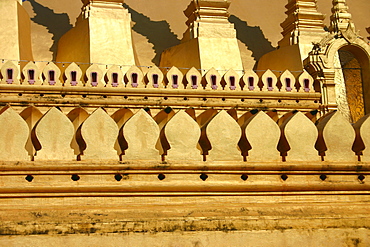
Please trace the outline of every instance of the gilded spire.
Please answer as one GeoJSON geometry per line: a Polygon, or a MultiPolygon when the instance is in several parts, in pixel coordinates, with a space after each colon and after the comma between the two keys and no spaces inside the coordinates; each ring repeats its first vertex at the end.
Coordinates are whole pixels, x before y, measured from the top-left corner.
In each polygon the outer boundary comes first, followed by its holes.
{"type": "Polygon", "coordinates": [[[333,5],[332,10],[332,14],[330,18],[331,22],[329,30],[332,32],[337,33],[342,31],[346,31],[349,27],[349,26],[354,30],[355,28],[353,23],[352,22],[352,16],[348,11],[348,7],[346,3],[346,0],[333,0],[332,3],[333,5]]]}
{"type": "Polygon", "coordinates": [[[289,0],[288,4],[285,6],[287,10],[286,12],[287,16],[286,20],[280,25],[283,29],[282,35],[285,37],[279,42],[279,46],[293,45],[301,43],[305,44],[305,43],[309,44],[316,40],[316,38],[321,39],[325,33],[324,28],[324,23],[325,15],[317,11],[317,0],[289,0]]]}
{"type": "MultiPolygon", "coordinates": [[[[186,25],[189,27],[187,33],[184,37],[187,38],[197,38],[201,32],[198,28],[202,29],[201,26],[204,22],[206,26],[207,25],[207,29],[212,29],[218,26],[213,25],[209,26],[207,24],[210,23],[217,24],[217,23],[221,24],[225,24],[231,26],[228,20],[229,16],[228,8],[230,7],[231,1],[227,0],[192,0],[187,8],[184,13],[188,19],[186,25]],[[190,35],[190,37],[186,36],[190,35]]],[[[232,27],[229,29],[233,32],[235,32],[234,28],[232,27]]]]}
{"type": "Polygon", "coordinates": [[[236,35],[236,31],[233,24],[229,22],[228,18],[230,15],[228,11],[231,1],[229,0],[191,0],[190,3],[184,13],[188,19],[186,23],[188,27],[184,34],[180,44],[167,49],[161,54],[160,67],[170,67],[175,66],[185,68],[189,68],[194,67],[198,69],[202,69],[202,73],[213,68],[220,70],[228,70],[231,68],[236,71],[243,71],[243,65],[236,35]]]}
{"type": "Polygon", "coordinates": [[[86,63],[131,65],[135,65],[135,57],[133,49],[131,31],[131,16],[128,11],[123,6],[124,0],[81,0],[84,5],[81,14],[77,20],[75,27],[65,33],[58,43],[57,61],[76,61],[86,63]]]}
{"type": "MultiPolygon", "coordinates": [[[[4,59],[19,60],[33,60],[31,38],[31,27],[30,18],[28,14],[22,5],[22,1],[18,0],[0,0],[0,12],[2,13],[0,16],[0,39],[2,44],[10,44],[8,45],[0,45],[0,58],[4,59]]],[[[25,62],[21,63],[21,67],[25,66],[25,62]]]]}

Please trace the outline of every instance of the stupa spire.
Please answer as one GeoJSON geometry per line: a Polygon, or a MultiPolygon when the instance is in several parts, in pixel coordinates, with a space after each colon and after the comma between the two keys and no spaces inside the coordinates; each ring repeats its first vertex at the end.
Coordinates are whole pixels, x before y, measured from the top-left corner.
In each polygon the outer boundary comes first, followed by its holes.
{"type": "Polygon", "coordinates": [[[230,36],[235,36],[235,31],[231,24],[229,23],[228,19],[230,15],[228,11],[231,3],[229,0],[201,0],[195,1],[193,0],[184,12],[184,13],[188,19],[186,22],[188,29],[184,37],[186,39],[191,39],[196,38],[200,36],[206,36],[206,33],[199,30],[211,30],[215,27],[215,23],[217,29],[217,24],[225,24],[228,26],[223,29],[228,29],[230,36]],[[211,23],[211,26],[206,24],[211,23]],[[186,35],[190,35],[190,37],[186,35]]]}
{"type": "Polygon", "coordinates": [[[160,66],[165,67],[169,67],[174,66],[186,68],[194,67],[198,69],[202,69],[202,73],[212,68],[223,70],[232,68],[236,71],[242,71],[243,67],[235,29],[233,24],[228,21],[229,14],[228,10],[231,4],[231,0],[191,0],[190,3],[184,13],[188,19],[186,23],[188,27],[179,45],[169,48],[162,53],[160,66]]]}
{"type": "Polygon", "coordinates": [[[70,30],[59,40],[58,45],[57,61],[69,62],[74,61],[85,63],[116,64],[123,65],[134,65],[135,61],[131,33],[131,16],[128,11],[123,6],[124,0],[81,0],[83,4],[81,15],[78,18],[75,27],[70,30]]]}
{"type": "Polygon", "coordinates": [[[325,16],[317,10],[317,0],[289,0],[288,4],[285,6],[287,10],[285,13],[287,14],[287,18],[285,20],[281,25],[283,29],[282,35],[285,37],[279,42],[279,46],[284,46],[298,44],[310,44],[313,42],[318,41],[325,35],[324,26],[325,26],[324,22],[325,16]]]}
{"type": "Polygon", "coordinates": [[[352,22],[352,16],[348,11],[348,7],[346,3],[346,0],[333,0],[332,3],[333,5],[332,10],[332,14],[330,18],[331,22],[329,30],[332,32],[336,33],[347,30],[349,26],[354,30],[355,28],[354,24],[352,22]]]}
{"type": "MultiPolygon", "coordinates": [[[[31,41],[31,24],[29,15],[23,7],[21,0],[0,0],[0,9],[1,13],[0,20],[0,39],[2,44],[0,47],[0,59],[21,60],[33,60],[31,41]]],[[[24,61],[21,66],[25,65],[24,61]]]]}

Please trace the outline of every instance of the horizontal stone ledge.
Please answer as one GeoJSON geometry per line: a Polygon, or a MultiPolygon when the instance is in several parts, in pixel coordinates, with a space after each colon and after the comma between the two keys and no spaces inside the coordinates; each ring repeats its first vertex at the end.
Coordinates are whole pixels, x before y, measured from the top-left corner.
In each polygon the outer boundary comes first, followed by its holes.
{"type": "Polygon", "coordinates": [[[319,173],[328,172],[348,172],[353,173],[362,172],[370,172],[370,162],[331,162],[327,161],[311,162],[226,162],[209,162],[170,162],[162,163],[154,161],[134,161],[130,162],[104,161],[18,161],[0,161],[0,172],[26,172],[30,171],[41,172],[70,171],[72,172],[81,171],[100,172],[105,171],[111,173],[120,171],[124,171],[128,173],[141,171],[147,173],[151,171],[154,173],[161,171],[177,171],[181,173],[185,171],[194,173],[205,172],[234,172],[296,172],[315,172],[319,173]]]}
{"type": "Polygon", "coordinates": [[[285,103],[285,102],[278,103],[276,98],[275,102],[268,102],[265,99],[262,104],[255,99],[256,102],[252,102],[248,100],[235,102],[236,100],[228,102],[220,101],[212,100],[202,101],[204,100],[188,101],[176,99],[170,99],[166,100],[162,99],[152,100],[137,99],[133,100],[121,99],[112,99],[108,98],[96,99],[82,98],[84,99],[70,98],[38,97],[0,96],[0,104],[7,104],[24,106],[32,104],[37,105],[70,106],[97,107],[101,106],[108,107],[123,107],[140,106],[144,107],[148,106],[153,107],[165,107],[169,106],[182,108],[182,109],[190,107],[199,107],[230,108],[238,108],[261,109],[259,108],[268,109],[282,109],[293,110],[310,111],[321,107],[319,103],[306,103],[300,99],[301,104],[294,101],[285,103]]]}
{"type": "Polygon", "coordinates": [[[91,198],[103,198],[136,197],[144,197],[149,198],[164,197],[168,198],[175,197],[179,197],[183,198],[190,197],[197,197],[201,196],[208,197],[253,197],[268,197],[277,196],[292,197],[294,201],[298,197],[305,196],[305,201],[310,197],[312,197],[313,202],[315,197],[320,196],[326,197],[331,195],[340,196],[366,196],[366,197],[370,196],[370,191],[304,191],[298,192],[296,191],[292,192],[287,191],[283,192],[170,192],[172,193],[164,192],[144,192],[138,193],[132,192],[122,193],[112,192],[78,193],[0,193],[0,198],[57,198],[61,197],[65,198],[68,197],[91,198]]]}
{"type": "Polygon", "coordinates": [[[222,230],[226,235],[236,231],[276,230],[281,231],[290,231],[294,229],[300,229],[296,236],[301,236],[304,229],[307,235],[312,234],[317,229],[329,231],[338,230],[339,226],[344,229],[369,229],[370,225],[365,212],[356,205],[355,209],[359,210],[362,214],[355,213],[351,210],[345,214],[341,210],[345,210],[341,205],[340,209],[315,206],[310,208],[302,206],[293,209],[285,206],[283,209],[270,206],[268,209],[261,207],[252,210],[243,207],[222,209],[204,208],[198,211],[190,208],[174,215],[164,213],[157,208],[139,213],[135,211],[129,215],[126,211],[117,210],[112,212],[107,210],[102,213],[96,210],[81,210],[77,213],[66,211],[36,210],[32,211],[28,209],[16,214],[7,212],[7,223],[0,227],[0,233],[10,239],[17,237],[8,235],[26,235],[33,239],[35,234],[60,237],[65,236],[71,237],[75,234],[81,242],[82,236],[86,236],[92,244],[84,246],[94,246],[95,242],[90,240],[95,238],[93,234],[103,235],[111,233],[105,237],[110,240],[115,237],[112,233],[128,234],[141,233],[154,234],[164,232],[183,235],[189,232],[193,238],[195,231],[203,232],[215,231],[220,235],[222,230]],[[273,208],[274,214],[270,213],[273,208]],[[133,217],[139,214],[138,218],[133,217]],[[309,231],[306,226],[310,226],[309,231]],[[220,215],[222,213],[228,216],[220,215]],[[197,212],[201,211],[201,215],[197,212]]]}
{"type": "Polygon", "coordinates": [[[79,87],[41,86],[4,84],[0,84],[0,92],[6,93],[27,93],[31,92],[35,94],[45,93],[66,94],[87,94],[108,95],[123,96],[121,95],[134,96],[155,96],[160,97],[167,96],[182,97],[186,96],[199,97],[234,97],[241,98],[245,97],[262,98],[266,99],[271,98],[279,98],[283,99],[287,98],[303,100],[306,99],[320,99],[321,95],[320,93],[316,93],[283,92],[276,92],[254,91],[230,91],[202,90],[180,89],[165,89],[157,88],[159,89],[147,88],[110,88],[106,87],[102,88],[79,87]]]}
{"type": "Polygon", "coordinates": [[[139,192],[141,193],[133,192],[80,192],[76,193],[72,192],[62,193],[15,193],[0,193],[0,198],[6,199],[17,198],[65,198],[69,197],[82,198],[103,198],[136,197],[156,198],[157,197],[229,197],[263,197],[267,196],[272,197],[276,196],[281,197],[281,196],[294,198],[303,196],[307,197],[326,196],[370,196],[370,191],[299,191],[287,191],[281,192],[282,191],[278,192],[139,192]]]}
{"type": "Polygon", "coordinates": [[[84,175],[111,175],[113,176],[117,174],[133,175],[152,174],[156,175],[163,174],[195,174],[199,175],[203,174],[242,175],[244,174],[249,175],[297,175],[357,175],[370,176],[370,171],[336,170],[311,170],[313,171],[305,170],[285,170],[275,171],[256,169],[243,169],[245,170],[231,169],[227,170],[223,169],[202,170],[202,169],[195,170],[184,169],[180,170],[170,169],[162,169],[158,168],[154,169],[115,169],[94,168],[84,169],[74,168],[62,170],[40,169],[6,170],[0,169],[0,178],[3,174],[5,176],[20,175],[25,176],[30,174],[35,175],[71,175],[75,174],[84,175]]]}
{"type": "Polygon", "coordinates": [[[14,206],[21,208],[26,208],[39,210],[39,205],[38,197],[43,199],[43,209],[52,208],[57,210],[61,209],[64,210],[66,205],[77,205],[78,211],[84,208],[92,209],[93,207],[102,208],[107,208],[107,198],[111,207],[119,210],[124,209],[131,209],[134,203],[137,208],[149,208],[153,209],[153,206],[166,207],[168,210],[172,208],[176,214],[179,208],[185,210],[194,206],[201,208],[205,206],[212,208],[219,208],[219,205],[228,206],[233,206],[233,204],[228,204],[231,200],[235,202],[238,209],[245,207],[270,208],[265,205],[270,205],[274,207],[282,207],[286,210],[286,205],[296,204],[305,206],[314,204],[317,211],[317,204],[322,204],[331,210],[341,205],[357,213],[364,210],[364,206],[370,206],[368,202],[370,199],[370,191],[316,191],[314,192],[307,191],[303,192],[238,192],[218,193],[210,192],[174,193],[117,193],[113,192],[97,193],[16,193],[14,200],[11,198],[12,194],[0,194],[3,199],[0,203],[4,213],[9,217],[9,212],[13,212],[14,206]],[[348,207],[348,202],[352,202],[353,207],[348,207]],[[198,200],[198,204],[194,204],[194,199],[198,200]],[[29,197],[22,200],[17,199],[23,197],[29,197]],[[360,208],[354,211],[354,207],[360,208]],[[336,207],[331,207],[334,203],[336,207]],[[214,197],[218,197],[216,201],[214,197]],[[71,197],[64,197],[69,195],[71,197]],[[192,197],[198,197],[193,199],[192,197]]]}

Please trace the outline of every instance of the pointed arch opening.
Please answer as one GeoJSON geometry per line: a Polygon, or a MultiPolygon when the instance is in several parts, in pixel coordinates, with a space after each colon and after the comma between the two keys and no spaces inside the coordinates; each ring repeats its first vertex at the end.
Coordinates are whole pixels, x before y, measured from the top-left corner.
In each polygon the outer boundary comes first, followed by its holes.
{"type": "Polygon", "coordinates": [[[369,57],[363,50],[358,47],[352,45],[348,45],[339,49],[338,51],[340,66],[340,68],[335,68],[340,70],[343,75],[346,93],[346,97],[350,114],[353,122],[355,122],[365,115],[370,113],[370,76],[369,57]]]}

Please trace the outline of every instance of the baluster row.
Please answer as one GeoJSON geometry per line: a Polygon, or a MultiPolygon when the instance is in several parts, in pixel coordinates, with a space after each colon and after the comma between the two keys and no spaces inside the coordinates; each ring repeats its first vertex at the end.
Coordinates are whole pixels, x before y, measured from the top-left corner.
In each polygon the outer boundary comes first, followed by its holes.
{"type": "Polygon", "coordinates": [[[207,90],[235,90],[277,92],[314,92],[313,83],[313,78],[305,71],[299,75],[297,79],[291,72],[287,70],[281,74],[279,78],[270,70],[266,70],[260,78],[253,70],[246,70],[242,76],[238,73],[231,69],[225,73],[221,73],[212,67],[203,77],[199,70],[193,68],[189,69],[185,75],[177,68],[173,67],[164,71],[154,66],[149,69],[145,75],[139,67],[133,66],[126,70],[116,65],[110,67],[93,64],[88,67],[85,72],[75,63],[71,63],[62,73],[59,67],[52,62],[48,63],[41,72],[34,62],[29,62],[22,70],[21,76],[17,65],[13,61],[8,61],[1,66],[1,74],[2,78],[1,83],[6,84],[38,85],[59,86],[114,87],[139,88],[157,88],[207,90]]]}

